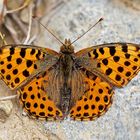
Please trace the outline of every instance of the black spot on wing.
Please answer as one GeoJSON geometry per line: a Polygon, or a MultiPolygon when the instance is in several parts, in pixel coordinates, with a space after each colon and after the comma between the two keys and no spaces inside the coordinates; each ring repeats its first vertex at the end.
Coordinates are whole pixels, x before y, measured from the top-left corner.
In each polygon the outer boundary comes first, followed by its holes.
{"type": "Polygon", "coordinates": [[[45,113],[44,112],[40,112],[39,115],[41,116],[45,116],[45,113]]]}
{"type": "Polygon", "coordinates": [[[45,108],[44,104],[40,104],[40,108],[43,109],[45,108]]]}
{"type": "Polygon", "coordinates": [[[110,68],[109,67],[106,71],[106,75],[110,75],[112,73],[112,69],[110,68]]]}
{"type": "Polygon", "coordinates": [[[23,94],[23,99],[25,100],[27,97],[27,93],[25,91],[23,94]]]}
{"type": "Polygon", "coordinates": [[[97,68],[100,68],[101,67],[101,63],[97,63],[97,68]]]}
{"type": "Polygon", "coordinates": [[[7,57],[7,61],[11,61],[12,57],[11,55],[7,57]]]}
{"type": "Polygon", "coordinates": [[[1,73],[4,74],[5,72],[5,70],[3,69],[1,69],[1,73]]]}
{"type": "Polygon", "coordinates": [[[29,76],[29,71],[25,70],[24,69],[23,74],[26,78],[27,77],[29,76]]]}
{"type": "Polygon", "coordinates": [[[50,112],[53,111],[53,108],[49,106],[48,109],[50,112]]]}
{"type": "Polygon", "coordinates": [[[102,61],[104,65],[108,65],[108,60],[106,58],[102,60],[102,61]]]}
{"type": "Polygon", "coordinates": [[[32,86],[29,86],[28,89],[28,91],[32,91],[33,87],[32,89],[32,86]]]}
{"type": "Polygon", "coordinates": [[[11,69],[12,67],[11,63],[10,65],[9,63],[7,66],[7,69],[11,69]]]}
{"type": "Polygon", "coordinates": [[[127,44],[124,43],[122,46],[122,51],[124,52],[128,52],[128,48],[127,44]]]}
{"type": "Polygon", "coordinates": [[[36,53],[36,58],[39,59],[40,59],[41,51],[39,49],[37,55],[36,53]]]}
{"type": "Polygon", "coordinates": [[[19,83],[20,81],[21,80],[17,77],[15,80],[15,83],[19,83]]]}
{"type": "Polygon", "coordinates": [[[138,62],[138,58],[134,58],[134,61],[137,62],[138,62]]]}
{"type": "Polygon", "coordinates": [[[0,64],[3,65],[4,63],[4,61],[0,61],[0,64]]]}
{"type": "Polygon", "coordinates": [[[113,59],[116,63],[117,62],[120,60],[120,57],[118,56],[114,56],[113,59]]]}
{"type": "Polygon", "coordinates": [[[88,51],[88,56],[91,57],[90,51],[89,53],[88,51]]]}
{"type": "Polygon", "coordinates": [[[120,81],[121,79],[120,75],[117,74],[115,78],[117,81],[120,81]]]}
{"type": "Polygon", "coordinates": [[[137,69],[137,66],[133,66],[132,69],[135,70],[137,69]]]}
{"type": "Polygon", "coordinates": [[[85,113],[82,115],[86,116],[89,116],[89,113],[85,113]]]}
{"type": "Polygon", "coordinates": [[[111,57],[112,55],[113,57],[116,52],[115,47],[110,47],[109,49],[111,57]]]}
{"type": "Polygon", "coordinates": [[[129,61],[125,61],[124,64],[125,66],[129,66],[131,63],[129,61]]]}
{"type": "Polygon", "coordinates": [[[29,109],[31,105],[28,101],[26,104],[27,109],[28,107],[29,109]]]}
{"type": "Polygon", "coordinates": [[[32,55],[34,55],[36,51],[34,50],[36,49],[32,49],[30,53],[32,55]]]}
{"type": "Polygon", "coordinates": [[[17,58],[16,61],[16,62],[18,65],[22,63],[22,59],[21,58],[17,58]]]}
{"type": "Polygon", "coordinates": [[[35,63],[34,65],[34,69],[37,69],[37,65],[35,63]]]}
{"type": "Polygon", "coordinates": [[[24,58],[26,54],[26,48],[21,48],[20,55],[23,59],[24,58]]]}
{"type": "Polygon", "coordinates": [[[104,107],[102,106],[104,105],[99,105],[98,108],[101,112],[102,111],[104,107]]]}
{"type": "Polygon", "coordinates": [[[131,72],[129,71],[127,72],[126,73],[125,75],[128,77],[131,76],[131,72]]]}
{"type": "Polygon", "coordinates": [[[31,60],[27,60],[26,64],[28,68],[32,66],[33,62],[31,60]]]}
{"type": "Polygon", "coordinates": [[[99,52],[102,54],[104,54],[104,49],[103,48],[99,48],[99,52]]]}
{"type": "Polygon", "coordinates": [[[6,77],[7,80],[11,80],[11,76],[8,74],[6,77]]]}
{"type": "Polygon", "coordinates": [[[13,73],[15,76],[18,72],[18,70],[16,69],[15,70],[14,68],[13,73]]]}
{"type": "Polygon", "coordinates": [[[13,55],[15,51],[15,49],[16,48],[12,47],[10,49],[10,55],[13,55]]]}
{"type": "Polygon", "coordinates": [[[125,56],[128,60],[130,58],[130,54],[126,53],[125,56]]]}
{"type": "Polygon", "coordinates": [[[123,72],[124,70],[125,69],[121,66],[119,66],[118,69],[119,72],[123,72]]]}
{"type": "Polygon", "coordinates": [[[96,52],[96,48],[93,52],[93,54],[96,56],[94,57],[95,59],[98,58],[98,53],[96,52]]]}

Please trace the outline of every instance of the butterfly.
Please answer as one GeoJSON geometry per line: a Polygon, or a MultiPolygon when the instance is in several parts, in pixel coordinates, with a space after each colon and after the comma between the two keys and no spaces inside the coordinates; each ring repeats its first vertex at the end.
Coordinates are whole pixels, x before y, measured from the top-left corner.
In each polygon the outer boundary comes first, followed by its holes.
{"type": "Polygon", "coordinates": [[[140,45],[136,44],[128,43],[111,43],[94,46],[89,48],[83,49],[78,52],[74,53],[74,47],[70,40],[66,39],[64,44],[60,48],[60,53],[56,52],[48,48],[44,48],[36,46],[30,45],[5,45],[0,48],[0,77],[6,84],[10,89],[16,91],[19,96],[19,100],[22,105],[24,111],[32,118],[42,119],[49,120],[63,120],[68,114],[74,120],[93,120],[104,114],[108,110],[112,103],[114,91],[114,87],[118,87],[120,88],[128,84],[128,83],[133,77],[137,75],[140,69],[140,45]]]}

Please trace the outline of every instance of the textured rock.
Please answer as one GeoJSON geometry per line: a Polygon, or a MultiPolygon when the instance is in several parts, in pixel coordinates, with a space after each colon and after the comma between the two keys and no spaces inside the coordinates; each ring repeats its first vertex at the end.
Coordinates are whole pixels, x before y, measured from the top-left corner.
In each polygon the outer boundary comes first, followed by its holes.
{"type": "MultiPolygon", "coordinates": [[[[14,107],[14,110],[5,124],[0,124],[0,138],[3,140],[7,139],[8,140],[20,140],[25,139],[29,140],[37,138],[42,140],[49,139],[49,135],[52,133],[57,137],[62,140],[109,140],[107,139],[114,140],[139,140],[140,134],[140,87],[139,89],[140,81],[140,73],[124,88],[115,90],[114,100],[113,104],[106,114],[94,121],[84,122],[80,122],[70,121],[69,118],[61,122],[52,122],[40,123],[37,121],[33,121],[29,119],[20,115],[19,108],[14,107]]],[[[48,24],[48,28],[52,30],[54,34],[62,40],[66,38],[75,39],[97,21],[100,17],[104,17],[104,21],[98,25],[91,31],[78,41],[75,44],[75,49],[79,50],[86,47],[98,44],[113,42],[125,42],[140,43],[140,10],[135,10],[132,6],[127,7],[121,0],[72,0],[67,2],[65,6],[52,17],[50,19],[48,23],[48,14],[42,21],[44,25],[48,24]]],[[[43,27],[42,30],[38,37],[36,41],[36,45],[49,47],[58,51],[60,45],[43,27]]]]}
{"type": "Polygon", "coordinates": [[[8,95],[12,95],[12,92],[8,89],[4,83],[5,82],[0,81],[0,84],[2,88],[0,88],[0,122],[4,122],[3,123],[7,120],[11,113],[13,108],[13,103],[9,100],[1,100],[4,99],[6,96],[6,98],[10,96],[8,95]]]}
{"type": "Polygon", "coordinates": [[[8,118],[11,113],[13,106],[12,102],[9,100],[7,101],[0,101],[0,122],[5,122],[7,118],[8,118]]]}

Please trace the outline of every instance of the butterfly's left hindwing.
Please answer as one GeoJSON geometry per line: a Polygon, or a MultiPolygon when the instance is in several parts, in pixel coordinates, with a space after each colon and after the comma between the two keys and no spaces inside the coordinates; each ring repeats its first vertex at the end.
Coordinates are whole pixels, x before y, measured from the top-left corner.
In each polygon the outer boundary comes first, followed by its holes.
{"type": "Polygon", "coordinates": [[[105,113],[111,105],[112,103],[112,97],[114,93],[111,86],[106,82],[104,81],[99,77],[85,69],[81,69],[80,71],[82,71],[83,75],[84,84],[87,88],[83,92],[84,94],[79,101],[78,99],[76,103],[73,107],[70,112],[70,117],[74,119],[75,120],[93,120],[98,117],[99,117],[105,113]]]}

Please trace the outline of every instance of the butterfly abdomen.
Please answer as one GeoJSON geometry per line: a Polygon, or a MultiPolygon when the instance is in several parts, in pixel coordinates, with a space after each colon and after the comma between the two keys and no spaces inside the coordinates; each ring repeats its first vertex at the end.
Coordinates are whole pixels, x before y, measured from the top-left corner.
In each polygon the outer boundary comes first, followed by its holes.
{"type": "Polygon", "coordinates": [[[60,90],[61,94],[60,99],[59,109],[60,108],[64,114],[67,114],[69,110],[70,106],[71,94],[71,85],[70,80],[69,80],[72,75],[72,71],[73,63],[72,55],[70,54],[62,54],[59,61],[60,63],[60,71],[62,72],[63,76],[63,82],[62,86],[63,85],[60,90]]]}

